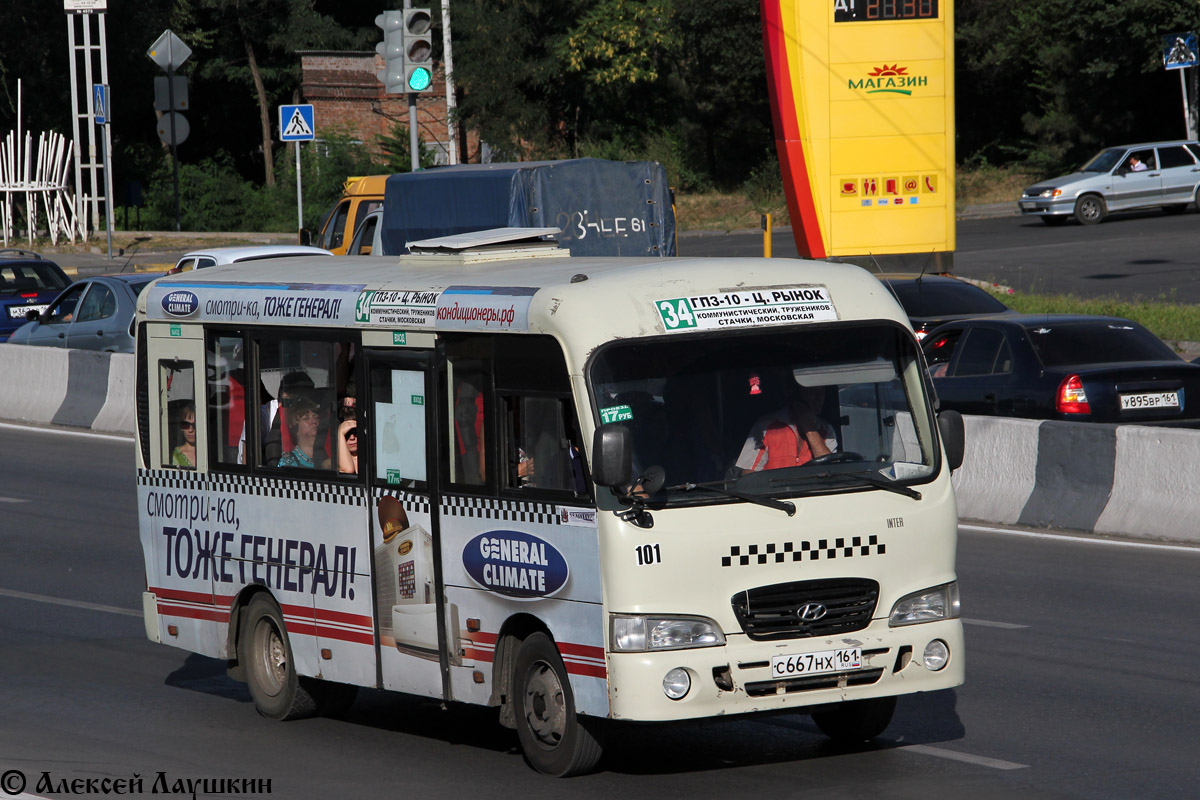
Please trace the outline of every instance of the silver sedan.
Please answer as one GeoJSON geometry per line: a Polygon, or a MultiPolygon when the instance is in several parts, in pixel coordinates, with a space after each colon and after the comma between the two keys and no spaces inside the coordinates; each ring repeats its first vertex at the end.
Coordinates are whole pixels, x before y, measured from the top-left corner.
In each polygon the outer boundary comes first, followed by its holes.
{"type": "Polygon", "coordinates": [[[54,300],[43,313],[31,312],[31,319],[12,334],[9,343],[129,353],[134,352],[135,341],[131,329],[138,295],[152,281],[163,273],[97,276],[75,282],[54,300]]]}
{"type": "Polygon", "coordinates": [[[1200,203],[1200,143],[1193,141],[1173,141],[1120,146],[1103,150],[1078,172],[1040,182],[1026,189],[1018,202],[1023,215],[1040,217],[1046,224],[1061,224],[1071,217],[1086,225],[1100,223],[1110,212],[1160,207],[1169,212],[1182,213],[1191,202],[1200,203]]]}

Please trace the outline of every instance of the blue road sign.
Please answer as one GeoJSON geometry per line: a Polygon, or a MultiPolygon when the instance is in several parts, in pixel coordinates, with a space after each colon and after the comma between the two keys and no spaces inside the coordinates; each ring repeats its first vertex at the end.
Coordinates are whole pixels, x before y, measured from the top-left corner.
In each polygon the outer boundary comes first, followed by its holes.
{"type": "Polygon", "coordinates": [[[107,93],[107,86],[103,84],[93,84],[93,111],[96,124],[108,124],[110,117],[108,112],[107,93]]]}
{"type": "Polygon", "coordinates": [[[282,142],[314,140],[315,136],[315,127],[313,107],[310,103],[302,105],[280,105],[279,110],[279,118],[280,138],[282,142]]]}
{"type": "Polygon", "coordinates": [[[1194,31],[1185,33],[1174,34],[1163,36],[1163,60],[1165,69],[1179,69],[1198,66],[1198,52],[1197,35],[1194,31]]]}

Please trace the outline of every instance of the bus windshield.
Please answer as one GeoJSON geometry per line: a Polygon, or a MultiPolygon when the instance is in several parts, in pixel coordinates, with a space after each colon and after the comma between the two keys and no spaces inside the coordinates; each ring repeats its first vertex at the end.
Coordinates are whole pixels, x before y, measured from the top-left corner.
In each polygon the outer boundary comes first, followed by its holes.
{"type": "Polygon", "coordinates": [[[719,337],[616,342],[597,352],[589,372],[600,423],[622,423],[633,433],[633,480],[662,471],[662,489],[654,499],[665,503],[721,500],[727,491],[781,496],[918,482],[932,478],[935,462],[931,414],[920,377],[919,356],[911,335],[893,323],[876,322],[719,337]]]}

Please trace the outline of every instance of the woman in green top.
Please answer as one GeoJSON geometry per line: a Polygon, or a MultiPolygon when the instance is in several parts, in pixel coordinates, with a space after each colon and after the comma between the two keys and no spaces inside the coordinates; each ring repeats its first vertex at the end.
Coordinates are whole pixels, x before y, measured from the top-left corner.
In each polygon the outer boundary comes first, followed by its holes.
{"type": "Polygon", "coordinates": [[[183,407],[180,417],[180,426],[184,442],[172,450],[171,461],[172,466],[187,468],[195,468],[196,462],[196,413],[194,404],[190,403],[183,407]]]}

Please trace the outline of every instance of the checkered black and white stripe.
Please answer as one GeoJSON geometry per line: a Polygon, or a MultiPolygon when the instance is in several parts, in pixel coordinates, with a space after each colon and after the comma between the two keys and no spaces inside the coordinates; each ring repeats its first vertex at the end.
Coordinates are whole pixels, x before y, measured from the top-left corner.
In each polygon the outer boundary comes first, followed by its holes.
{"type": "Polygon", "coordinates": [[[428,515],[432,512],[429,497],[400,490],[393,490],[375,489],[372,494],[373,504],[377,505],[380,498],[388,496],[398,499],[406,511],[428,515]]]}
{"type": "Polygon", "coordinates": [[[229,494],[297,500],[362,507],[366,505],[366,497],[363,488],[359,486],[313,482],[299,482],[277,477],[264,477],[226,473],[199,473],[181,470],[138,470],[138,485],[167,489],[183,489],[195,491],[214,491],[229,494]]]}
{"type": "Polygon", "coordinates": [[[556,505],[549,503],[537,503],[474,497],[446,496],[442,498],[441,513],[445,515],[471,518],[490,519],[518,522],[546,524],[561,524],[556,505]]]}
{"type": "Polygon", "coordinates": [[[824,539],[813,542],[809,541],[759,544],[745,546],[735,545],[730,548],[730,555],[722,557],[721,562],[723,567],[789,563],[880,555],[886,554],[886,544],[879,543],[877,534],[868,536],[840,537],[832,540],[824,539]]]}

